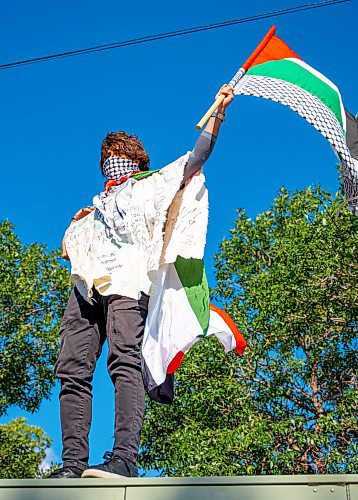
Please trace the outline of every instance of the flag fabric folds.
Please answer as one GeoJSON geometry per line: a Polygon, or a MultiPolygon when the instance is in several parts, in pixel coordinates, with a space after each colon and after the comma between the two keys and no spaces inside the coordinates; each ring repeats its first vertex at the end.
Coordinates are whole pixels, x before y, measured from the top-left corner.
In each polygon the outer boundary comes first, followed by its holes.
{"type": "MultiPolygon", "coordinates": [[[[178,368],[189,349],[201,339],[209,335],[215,335],[227,352],[234,350],[241,355],[246,347],[246,342],[234,323],[225,312],[210,304],[210,295],[203,260],[208,220],[208,196],[203,173],[198,171],[175,195],[168,208],[160,250],[160,257],[155,279],[155,287],[150,297],[148,313],[142,345],[142,374],[145,388],[150,398],[162,403],[170,403],[173,399],[174,386],[173,375],[178,368]]],[[[156,203],[156,196],[144,196],[148,203],[156,203]]],[[[140,189],[145,190],[145,179],[140,189]]],[[[154,213],[149,207],[145,213],[154,213]]]]}
{"type": "Polygon", "coordinates": [[[307,64],[281,39],[274,35],[248,68],[245,75],[239,80],[234,89],[235,94],[249,95],[269,99],[288,106],[315,127],[330,143],[341,161],[344,187],[350,210],[358,216],[358,134],[357,121],[344,107],[339,89],[329,79],[307,64]]]}
{"type": "Polygon", "coordinates": [[[166,264],[161,267],[155,294],[150,298],[148,316],[146,324],[142,348],[142,373],[145,387],[148,394],[152,399],[162,403],[170,403],[173,398],[173,374],[180,366],[186,354],[192,346],[206,336],[214,335],[220,341],[226,353],[235,350],[239,354],[243,353],[246,347],[246,342],[236,325],[227,313],[209,302],[209,289],[202,259],[186,258],[178,256],[175,263],[166,264]]]}

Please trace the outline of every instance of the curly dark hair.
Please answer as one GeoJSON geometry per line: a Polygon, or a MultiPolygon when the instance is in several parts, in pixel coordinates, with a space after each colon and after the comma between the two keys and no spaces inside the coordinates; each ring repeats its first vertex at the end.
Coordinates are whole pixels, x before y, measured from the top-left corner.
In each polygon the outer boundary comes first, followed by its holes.
{"type": "Polygon", "coordinates": [[[150,159],[148,154],[144,149],[142,142],[134,135],[129,134],[123,131],[119,131],[115,132],[108,132],[103,142],[101,148],[101,152],[100,167],[103,174],[102,167],[107,158],[111,156],[120,156],[139,162],[138,169],[144,171],[149,170],[150,159]]]}

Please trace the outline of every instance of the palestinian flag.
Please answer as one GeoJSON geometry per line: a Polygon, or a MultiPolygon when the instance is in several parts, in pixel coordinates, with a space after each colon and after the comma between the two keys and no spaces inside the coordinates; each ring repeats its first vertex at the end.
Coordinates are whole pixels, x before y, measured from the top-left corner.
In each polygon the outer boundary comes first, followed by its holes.
{"type": "MultiPolygon", "coordinates": [[[[179,336],[180,340],[176,342],[176,354],[169,364],[167,369],[167,373],[173,373],[179,368],[184,357],[190,348],[204,336],[215,335],[222,344],[226,353],[235,350],[239,354],[243,354],[246,347],[246,342],[232,318],[223,310],[209,302],[209,290],[206,278],[203,261],[195,259],[185,259],[179,256],[175,263],[172,272],[172,277],[176,282],[174,285],[177,290],[182,289],[182,300],[177,302],[181,309],[181,318],[186,318],[188,324],[185,330],[186,334],[179,336]]],[[[168,285],[173,287],[173,281],[168,285]]]]}
{"type": "MultiPolygon", "coordinates": [[[[358,132],[357,121],[344,107],[339,90],[329,79],[307,64],[288,45],[275,35],[271,34],[265,42],[262,49],[254,58],[249,58],[242,68],[246,73],[237,83],[234,90],[235,94],[251,95],[272,100],[290,107],[315,127],[330,143],[341,160],[344,186],[350,210],[358,216],[358,132]]],[[[272,34],[276,29],[272,28],[272,34]]]]}
{"type": "Polygon", "coordinates": [[[170,403],[173,398],[173,374],[180,366],[184,357],[191,347],[205,336],[215,335],[224,347],[225,353],[234,350],[241,355],[246,347],[246,341],[229,315],[221,309],[211,304],[209,300],[209,289],[205,273],[204,265],[201,259],[185,259],[179,256],[173,264],[167,264],[162,267],[155,295],[150,297],[149,308],[142,348],[142,373],[146,391],[151,398],[162,403],[170,403]]]}

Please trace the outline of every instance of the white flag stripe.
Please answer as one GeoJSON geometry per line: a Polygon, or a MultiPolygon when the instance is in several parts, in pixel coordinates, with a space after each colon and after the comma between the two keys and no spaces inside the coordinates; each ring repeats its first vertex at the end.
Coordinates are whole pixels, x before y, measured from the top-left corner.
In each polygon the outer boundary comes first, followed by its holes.
{"type": "Polygon", "coordinates": [[[226,353],[236,348],[236,341],[232,331],[228,325],[222,317],[215,311],[211,310],[210,315],[209,329],[208,330],[207,335],[215,335],[222,344],[224,348],[226,353]]]}

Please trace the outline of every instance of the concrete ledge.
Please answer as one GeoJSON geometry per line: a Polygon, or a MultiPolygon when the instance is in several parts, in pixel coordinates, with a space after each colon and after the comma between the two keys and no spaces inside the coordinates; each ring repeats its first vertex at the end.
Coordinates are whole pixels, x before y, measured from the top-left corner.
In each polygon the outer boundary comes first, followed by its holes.
{"type": "Polygon", "coordinates": [[[247,476],[225,477],[179,478],[97,479],[45,480],[0,480],[0,500],[92,500],[269,500],[358,500],[358,475],[291,475],[287,476],[247,476]]]}

